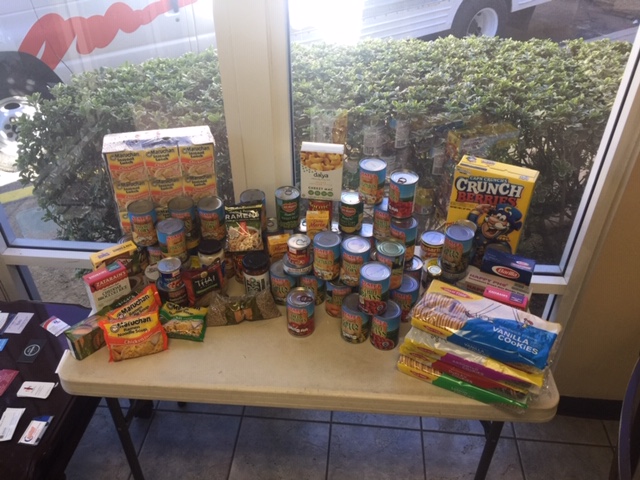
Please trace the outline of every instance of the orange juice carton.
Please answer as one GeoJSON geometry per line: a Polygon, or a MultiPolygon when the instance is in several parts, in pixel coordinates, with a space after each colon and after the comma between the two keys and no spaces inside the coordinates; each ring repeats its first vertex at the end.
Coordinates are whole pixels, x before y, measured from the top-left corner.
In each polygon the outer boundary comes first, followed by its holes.
{"type": "Polygon", "coordinates": [[[461,220],[474,222],[476,229],[473,246],[475,253],[472,263],[480,267],[485,250],[494,248],[515,254],[519,242],[539,172],[534,170],[470,156],[464,156],[455,168],[446,222],[449,225],[461,220]]]}

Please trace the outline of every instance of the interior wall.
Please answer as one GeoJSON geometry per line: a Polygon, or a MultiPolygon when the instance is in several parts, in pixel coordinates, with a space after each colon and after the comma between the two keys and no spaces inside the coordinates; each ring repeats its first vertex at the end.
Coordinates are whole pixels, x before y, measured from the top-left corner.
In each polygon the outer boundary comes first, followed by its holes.
{"type": "Polygon", "coordinates": [[[598,258],[594,259],[595,265],[585,283],[582,299],[576,306],[573,325],[563,340],[562,350],[554,371],[554,376],[561,395],[573,397],[612,400],[622,400],[629,377],[640,351],[640,162],[636,162],[620,204],[611,223],[611,227],[598,258]]]}

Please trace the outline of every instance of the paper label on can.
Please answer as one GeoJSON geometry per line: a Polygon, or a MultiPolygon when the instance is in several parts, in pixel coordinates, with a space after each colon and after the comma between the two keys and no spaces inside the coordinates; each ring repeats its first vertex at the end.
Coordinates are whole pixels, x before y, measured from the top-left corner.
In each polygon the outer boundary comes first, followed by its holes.
{"type": "Polygon", "coordinates": [[[339,275],[340,265],[334,253],[331,249],[323,249],[315,247],[314,252],[314,271],[319,278],[331,280],[335,278],[339,275]]]}
{"type": "Polygon", "coordinates": [[[378,348],[384,350],[391,350],[397,346],[399,330],[399,317],[396,322],[396,319],[385,320],[375,317],[372,318],[371,333],[371,343],[378,348]]]}
{"type": "Polygon", "coordinates": [[[374,283],[361,279],[360,283],[359,300],[359,304],[362,311],[372,314],[384,311],[386,307],[386,301],[388,298],[388,291],[383,291],[383,285],[379,283],[374,283]]]}
{"type": "Polygon", "coordinates": [[[271,285],[271,292],[275,300],[281,302],[285,302],[286,298],[290,291],[294,287],[294,283],[290,277],[280,277],[271,275],[270,281],[271,285]]]}
{"type": "Polygon", "coordinates": [[[314,328],[314,319],[312,313],[311,316],[307,308],[300,308],[289,305],[287,308],[287,317],[288,329],[293,335],[303,336],[312,333],[314,328]]]}
{"type": "Polygon", "coordinates": [[[365,333],[364,329],[363,320],[362,316],[343,309],[342,314],[342,320],[341,325],[342,335],[352,340],[359,339],[365,333]]]}
{"type": "Polygon", "coordinates": [[[360,277],[360,270],[366,259],[362,255],[357,255],[346,252],[343,252],[342,257],[342,263],[340,273],[341,281],[347,285],[351,286],[355,286],[358,284],[360,277]]]}
{"type": "Polygon", "coordinates": [[[199,215],[201,228],[202,237],[206,239],[213,239],[222,240],[226,235],[226,229],[224,223],[224,216],[216,212],[209,212],[199,211],[199,215]]]}

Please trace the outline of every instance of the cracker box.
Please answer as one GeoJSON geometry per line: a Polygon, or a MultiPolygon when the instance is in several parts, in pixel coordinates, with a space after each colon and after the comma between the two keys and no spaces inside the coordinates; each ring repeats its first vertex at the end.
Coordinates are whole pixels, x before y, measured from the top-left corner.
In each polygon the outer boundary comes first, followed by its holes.
{"type": "Polygon", "coordinates": [[[474,242],[475,252],[473,264],[480,266],[486,248],[497,248],[515,254],[519,242],[539,172],[529,169],[465,155],[457,165],[454,172],[446,223],[451,224],[459,220],[470,220],[477,225],[474,242]]]}
{"type": "Polygon", "coordinates": [[[344,158],[344,145],[338,144],[302,142],[300,158],[301,162],[301,197],[308,199],[339,201],[342,189],[344,158]]]}

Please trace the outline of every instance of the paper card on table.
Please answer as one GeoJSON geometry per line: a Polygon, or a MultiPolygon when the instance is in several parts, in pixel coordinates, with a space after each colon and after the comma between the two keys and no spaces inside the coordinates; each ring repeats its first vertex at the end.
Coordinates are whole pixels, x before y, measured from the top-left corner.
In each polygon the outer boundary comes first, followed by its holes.
{"type": "Polygon", "coordinates": [[[4,332],[6,334],[20,334],[24,329],[34,314],[30,313],[21,312],[15,314],[11,322],[6,328],[4,332]]]}
{"type": "Polygon", "coordinates": [[[45,339],[31,339],[27,344],[20,355],[17,360],[18,363],[33,363],[38,355],[40,353],[47,343],[45,339]]]}
{"type": "Polygon", "coordinates": [[[35,398],[46,399],[50,394],[53,389],[57,384],[53,382],[43,382],[27,381],[22,384],[16,395],[18,397],[30,397],[35,398]]]}
{"type": "Polygon", "coordinates": [[[18,370],[6,369],[2,369],[0,372],[0,396],[3,394],[14,379],[18,374],[18,370]]]}
{"type": "Polygon", "coordinates": [[[54,416],[46,415],[44,416],[36,417],[31,421],[18,443],[26,444],[34,446],[38,444],[52,420],[54,416]]]}
{"type": "Polygon", "coordinates": [[[9,315],[9,313],[7,312],[0,312],[0,331],[1,331],[8,319],[9,315]]]}
{"type": "Polygon", "coordinates": [[[57,317],[51,316],[40,325],[53,335],[58,336],[62,333],[71,327],[63,321],[57,317]]]}
{"type": "Polygon", "coordinates": [[[24,408],[6,408],[0,420],[0,441],[8,441],[12,438],[18,423],[22,415],[26,409],[24,408]]]}
{"type": "Polygon", "coordinates": [[[8,339],[4,338],[0,338],[0,351],[4,350],[5,347],[8,342],[8,339]]]}

